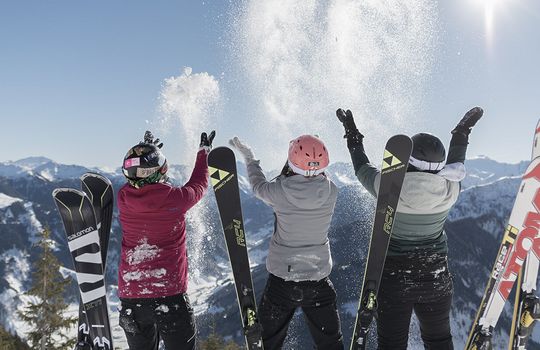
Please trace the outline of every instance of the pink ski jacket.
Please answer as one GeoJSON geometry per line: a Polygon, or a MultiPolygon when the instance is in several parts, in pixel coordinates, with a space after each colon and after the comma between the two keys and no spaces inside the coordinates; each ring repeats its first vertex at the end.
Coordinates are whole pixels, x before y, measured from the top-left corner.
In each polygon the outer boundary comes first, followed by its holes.
{"type": "Polygon", "coordinates": [[[166,183],[149,184],[139,189],[127,184],[122,187],[118,194],[119,219],[122,227],[122,238],[120,262],[118,272],[118,296],[124,298],[155,298],[185,293],[187,289],[188,262],[186,248],[185,213],[202,198],[208,186],[207,150],[200,150],[197,155],[196,163],[190,179],[183,187],[175,187],[166,183]]]}

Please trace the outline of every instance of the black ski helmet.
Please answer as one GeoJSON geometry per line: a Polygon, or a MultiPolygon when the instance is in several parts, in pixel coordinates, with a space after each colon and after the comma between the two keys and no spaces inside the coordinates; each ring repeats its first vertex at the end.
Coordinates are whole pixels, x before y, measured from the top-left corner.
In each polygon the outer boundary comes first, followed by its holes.
{"type": "Polygon", "coordinates": [[[410,165],[421,171],[436,172],[440,171],[444,167],[446,160],[446,153],[444,145],[439,138],[429,133],[418,133],[412,137],[413,144],[413,148],[410,160],[410,165]]]}
{"type": "Polygon", "coordinates": [[[157,145],[150,140],[150,141],[145,137],[145,141],[141,142],[130,149],[124,158],[122,169],[124,175],[132,186],[139,188],[147,184],[161,182],[165,181],[167,179],[166,174],[168,167],[166,158],[161,151],[159,145],[157,145]]]}

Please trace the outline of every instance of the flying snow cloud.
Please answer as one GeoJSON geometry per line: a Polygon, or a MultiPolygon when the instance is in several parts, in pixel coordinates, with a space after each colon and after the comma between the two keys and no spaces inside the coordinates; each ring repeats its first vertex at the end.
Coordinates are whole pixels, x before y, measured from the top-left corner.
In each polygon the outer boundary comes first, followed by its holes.
{"type": "Polygon", "coordinates": [[[435,40],[436,7],[430,0],[332,0],[268,0],[266,1],[246,1],[234,21],[236,33],[232,47],[248,83],[248,93],[256,105],[258,119],[256,125],[265,122],[269,124],[265,129],[280,130],[272,136],[271,143],[285,143],[301,133],[319,133],[329,144],[341,147],[342,130],[335,123],[335,108],[348,107],[354,112],[359,128],[366,133],[367,141],[377,139],[384,140],[392,134],[400,132],[415,119],[415,112],[421,105],[423,83],[430,73],[435,40]]]}
{"type": "MultiPolygon", "coordinates": [[[[185,178],[189,178],[199,144],[199,138],[202,131],[210,132],[211,115],[216,115],[215,109],[219,103],[220,97],[220,90],[218,81],[211,75],[205,72],[199,73],[192,73],[191,67],[186,67],[180,75],[165,79],[160,94],[160,107],[161,115],[159,121],[164,132],[171,129],[176,130],[175,126],[180,125],[180,134],[178,139],[181,140],[183,149],[181,162],[189,166],[184,175],[185,178]]],[[[190,259],[193,263],[190,267],[190,278],[198,284],[203,276],[201,270],[206,262],[205,255],[210,253],[204,250],[204,243],[208,233],[211,229],[208,223],[206,197],[187,214],[188,224],[192,227],[193,233],[189,242],[190,259]]]]}
{"type": "MultiPolygon", "coordinates": [[[[181,128],[180,133],[186,150],[196,150],[200,133],[209,129],[210,115],[214,114],[213,108],[217,106],[220,98],[220,91],[219,84],[216,78],[206,72],[198,73],[192,73],[191,67],[185,67],[180,75],[171,77],[164,80],[160,95],[160,109],[161,113],[160,122],[162,128],[165,131],[179,124],[181,128]]],[[[192,154],[194,160],[195,152],[186,152],[192,154]]]]}

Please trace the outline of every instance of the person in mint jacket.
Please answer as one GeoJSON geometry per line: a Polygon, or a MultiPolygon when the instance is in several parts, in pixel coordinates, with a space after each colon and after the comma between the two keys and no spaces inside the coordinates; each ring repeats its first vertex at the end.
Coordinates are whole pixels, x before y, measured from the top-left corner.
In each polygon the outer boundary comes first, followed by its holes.
{"type": "Polygon", "coordinates": [[[250,147],[235,137],[229,142],[243,155],[247,168],[248,176],[254,195],[273,208],[275,216],[275,229],[270,241],[266,265],[269,275],[267,283],[259,305],[259,320],[263,329],[263,341],[265,350],[276,350],[282,348],[290,322],[297,308],[301,308],[317,349],[326,350],[343,350],[343,341],[336,301],[336,293],[332,283],[328,277],[332,269],[332,261],[328,233],[337,198],[337,187],[324,172],[329,163],[329,155],[325,145],[317,136],[303,135],[290,142],[287,162],[280,175],[273,181],[268,181],[250,147]]]}
{"type": "MultiPolygon", "coordinates": [[[[398,205],[378,295],[377,323],[378,350],[399,350],[407,348],[410,321],[413,310],[419,320],[421,333],[425,349],[432,350],[449,350],[453,348],[449,317],[453,292],[452,280],[447,261],[447,237],[443,227],[452,207],[457,200],[460,192],[460,182],[465,176],[465,169],[464,165],[469,135],[472,128],[483,115],[483,109],[476,107],[468,111],[453,130],[448,155],[440,139],[430,133],[420,133],[412,136],[413,148],[398,205]]],[[[363,146],[363,135],[357,130],[351,110],[338,109],[336,115],[345,128],[345,136],[356,176],[369,193],[376,197],[380,181],[380,170],[370,163],[363,146]]]]}
{"type": "Polygon", "coordinates": [[[173,186],[167,182],[167,161],[161,150],[162,144],[147,130],[143,141],[131,148],[125,156],[122,169],[128,182],[118,191],[119,220],[122,228],[122,238],[120,260],[118,271],[118,295],[121,302],[119,324],[124,330],[130,350],[156,350],[161,338],[167,350],[180,349],[196,349],[196,330],[194,317],[187,293],[188,267],[185,218],[187,211],[199,202],[207,191],[208,183],[208,173],[207,156],[216,132],[201,134],[200,148],[197,153],[195,166],[188,182],[183,186],[173,186]]]}

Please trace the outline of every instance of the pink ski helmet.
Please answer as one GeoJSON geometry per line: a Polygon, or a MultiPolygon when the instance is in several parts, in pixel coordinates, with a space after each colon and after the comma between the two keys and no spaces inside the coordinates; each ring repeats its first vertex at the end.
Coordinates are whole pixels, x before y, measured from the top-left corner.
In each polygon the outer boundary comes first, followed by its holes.
{"type": "Polygon", "coordinates": [[[291,141],[290,140],[288,155],[288,166],[297,174],[308,176],[315,176],[323,173],[326,168],[329,164],[329,155],[325,144],[317,136],[309,135],[303,135],[291,141]]]}

